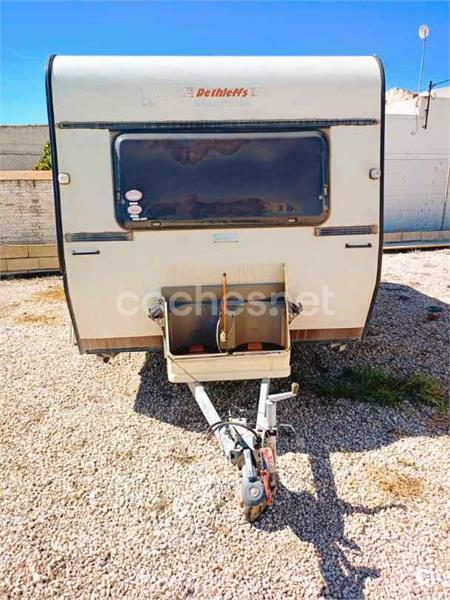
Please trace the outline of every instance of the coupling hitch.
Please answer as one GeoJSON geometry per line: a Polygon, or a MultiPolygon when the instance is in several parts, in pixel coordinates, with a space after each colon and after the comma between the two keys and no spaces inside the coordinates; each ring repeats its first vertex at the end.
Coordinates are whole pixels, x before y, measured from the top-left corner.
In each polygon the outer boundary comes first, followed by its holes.
{"type": "Polygon", "coordinates": [[[244,510],[246,521],[254,522],[272,502],[277,490],[278,482],[278,476],[276,462],[276,442],[277,438],[276,407],[277,401],[294,397],[298,394],[299,384],[293,384],[289,392],[273,394],[269,394],[270,379],[263,379],[261,383],[257,420],[255,429],[251,428],[244,419],[221,421],[204,388],[200,383],[189,384],[198,404],[210,425],[209,429],[214,433],[222,447],[225,455],[232,464],[238,466],[241,472],[240,497],[240,503],[244,510]]]}

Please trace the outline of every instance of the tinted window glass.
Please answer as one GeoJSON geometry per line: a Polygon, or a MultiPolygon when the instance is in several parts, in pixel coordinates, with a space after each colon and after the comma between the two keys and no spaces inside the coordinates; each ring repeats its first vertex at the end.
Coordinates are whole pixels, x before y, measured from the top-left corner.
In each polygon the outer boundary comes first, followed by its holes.
{"type": "Polygon", "coordinates": [[[325,140],[320,134],[300,134],[295,137],[234,137],[230,136],[212,139],[211,137],[155,139],[145,135],[122,135],[116,141],[117,211],[119,220],[127,226],[136,227],[149,226],[152,221],[160,222],[162,226],[267,223],[316,223],[322,221],[327,209],[326,169],[327,161],[325,140]]]}

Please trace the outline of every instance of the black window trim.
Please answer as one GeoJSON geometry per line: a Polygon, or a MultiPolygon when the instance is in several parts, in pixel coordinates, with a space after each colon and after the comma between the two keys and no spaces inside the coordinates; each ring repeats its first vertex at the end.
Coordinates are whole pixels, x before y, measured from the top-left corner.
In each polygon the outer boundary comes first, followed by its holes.
{"type": "MultiPolygon", "coordinates": [[[[330,217],[330,186],[329,179],[330,163],[329,140],[324,130],[313,130],[301,128],[296,131],[247,131],[237,130],[197,132],[190,129],[183,131],[157,132],[153,133],[146,131],[118,132],[112,136],[112,157],[114,192],[114,208],[115,218],[120,227],[127,231],[159,231],[188,230],[229,229],[284,227],[296,227],[315,226],[323,224],[330,217]],[[307,217],[265,217],[261,218],[208,220],[197,221],[193,220],[183,221],[171,221],[155,220],[131,222],[122,219],[118,209],[121,195],[119,172],[119,156],[116,148],[119,141],[125,139],[195,139],[199,138],[210,139],[216,139],[239,138],[239,137],[252,139],[318,137],[324,146],[324,160],[325,164],[324,181],[326,188],[326,198],[322,212],[319,216],[307,217]]],[[[267,122],[267,129],[270,129],[271,122],[267,122]]]]}

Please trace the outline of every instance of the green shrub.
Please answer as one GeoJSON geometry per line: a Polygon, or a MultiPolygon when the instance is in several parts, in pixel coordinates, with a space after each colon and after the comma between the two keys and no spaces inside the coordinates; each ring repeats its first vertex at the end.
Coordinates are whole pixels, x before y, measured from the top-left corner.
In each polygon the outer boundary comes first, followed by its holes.
{"type": "Polygon", "coordinates": [[[48,140],[44,145],[41,157],[36,165],[35,164],[34,170],[44,171],[45,170],[51,170],[51,160],[50,143],[48,140]]]}

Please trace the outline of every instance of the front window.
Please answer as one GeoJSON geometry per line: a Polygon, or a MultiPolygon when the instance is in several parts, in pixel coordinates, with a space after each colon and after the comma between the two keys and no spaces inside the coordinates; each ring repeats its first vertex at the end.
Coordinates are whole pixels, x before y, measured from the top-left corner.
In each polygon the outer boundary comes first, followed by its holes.
{"type": "Polygon", "coordinates": [[[244,226],[318,224],[326,218],[328,211],[327,142],[320,132],[301,133],[255,134],[127,134],[118,136],[115,141],[116,213],[119,222],[126,228],[244,226]]]}

